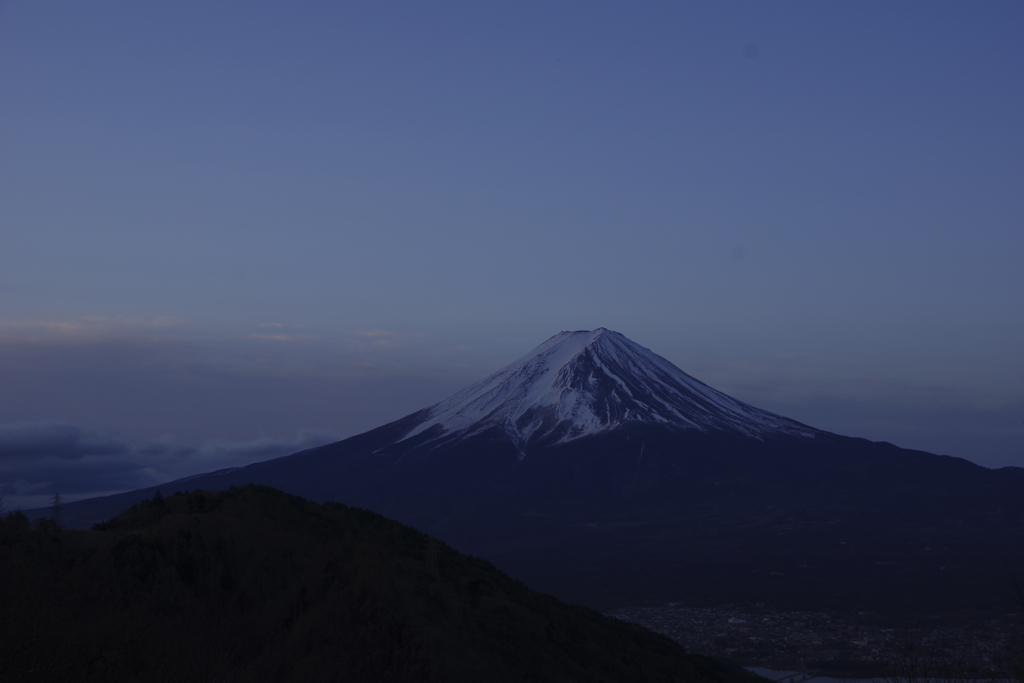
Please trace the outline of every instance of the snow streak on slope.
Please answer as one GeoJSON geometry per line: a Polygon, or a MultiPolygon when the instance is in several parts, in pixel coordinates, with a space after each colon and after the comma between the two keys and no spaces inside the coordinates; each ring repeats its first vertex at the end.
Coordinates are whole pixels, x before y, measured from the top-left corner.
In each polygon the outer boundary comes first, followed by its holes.
{"type": "Polygon", "coordinates": [[[503,369],[428,409],[428,418],[404,437],[408,438],[438,425],[446,436],[467,436],[498,426],[520,449],[533,439],[548,437],[561,443],[633,423],[655,423],[682,429],[736,431],[756,438],[772,432],[812,437],[817,430],[740,402],[692,378],[670,362],[616,332],[602,328],[592,331],[561,332],[503,369]]]}

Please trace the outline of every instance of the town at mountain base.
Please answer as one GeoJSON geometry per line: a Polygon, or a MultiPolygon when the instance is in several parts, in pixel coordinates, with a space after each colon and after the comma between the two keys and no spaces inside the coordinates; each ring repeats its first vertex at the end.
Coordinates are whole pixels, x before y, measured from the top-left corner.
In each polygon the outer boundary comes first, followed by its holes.
{"type": "Polygon", "coordinates": [[[336,504],[321,505],[264,487],[249,486],[216,493],[195,492],[144,501],[92,531],[64,530],[47,520],[32,526],[21,512],[0,519],[0,571],[7,589],[0,591],[0,679],[7,681],[294,681],[298,682],[457,681],[672,681],[692,683],[742,683],[756,678],[742,670],[685,652],[677,643],[649,631],[531,591],[482,560],[464,555],[416,530],[367,511],[336,504]]]}

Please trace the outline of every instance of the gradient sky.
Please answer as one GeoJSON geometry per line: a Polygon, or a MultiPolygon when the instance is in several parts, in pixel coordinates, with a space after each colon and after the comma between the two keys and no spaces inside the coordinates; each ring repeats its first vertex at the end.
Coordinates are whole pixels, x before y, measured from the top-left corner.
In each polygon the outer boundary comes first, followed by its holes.
{"type": "Polygon", "coordinates": [[[698,378],[750,403],[832,431],[968,458],[986,466],[1024,465],[1024,4],[1018,2],[712,2],[274,2],[0,1],[0,493],[8,506],[137,487],[349,436],[420,408],[505,364],[560,330],[609,327],[656,351],[698,378]]]}

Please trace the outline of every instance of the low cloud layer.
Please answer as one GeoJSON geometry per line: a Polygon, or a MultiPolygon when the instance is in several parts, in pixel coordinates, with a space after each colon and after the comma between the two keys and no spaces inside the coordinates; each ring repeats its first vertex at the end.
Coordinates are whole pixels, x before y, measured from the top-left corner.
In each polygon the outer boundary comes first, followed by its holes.
{"type": "Polygon", "coordinates": [[[466,378],[395,372],[394,368],[411,365],[407,356],[396,357],[400,337],[394,333],[352,334],[319,339],[299,331],[299,326],[273,323],[260,328],[273,330],[272,338],[241,334],[213,339],[190,336],[164,319],[149,321],[98,318],[61,322],[0,323],[0,495],[7,510],[46,505],[56,492],[69,501],[155,485],[192,475],[278,457],[349,436],[398,418],[438,400],[467,383],[466,378]]]}
{"type": "Polygon", "coordinates": [[[209,440],[198,446],[189,445],[170,435],[142,441],[129,440],[118,435],[98,433],[64,422],[44,421],[40,422],[0,425],[0,494],[6,509],[29,508],[44,505],[57,493],[68,501],[155,485],[199,473],[239,466],[286,455],[337,440],[336,435],[325,431],[299,430],[292,439],[277,439],[266,436],[246,441],[209,440]]]}
{"type": "Polygon", "coordinates": [[[246,441],[264,432],[282,436],[312,425],[345,437],[380,425],[431,404],[492,370],[491,366],[476,369],[457,366],[466,352],[409,344],[412,350],[379,347],[359,333],[299,339],[298,327],[275,323],[274,332],[291,336],[290,340],[255,338],[249,333],[210,339],[182,334],[137,335],[135,327],[103,328],[78,322],[14,326],[0,323],[0,423],[34,423],[48,419],[95,428],[108,427],[136,441],[171,432],[187,443],[203,443],[212,439],[246,441]],[[69,332],[53,333],[53,327],[69,332]]]}

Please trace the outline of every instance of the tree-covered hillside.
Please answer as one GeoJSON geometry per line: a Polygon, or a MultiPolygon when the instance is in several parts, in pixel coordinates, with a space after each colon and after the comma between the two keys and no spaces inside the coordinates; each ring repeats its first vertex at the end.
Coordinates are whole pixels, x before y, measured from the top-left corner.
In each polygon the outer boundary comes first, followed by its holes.
{"type": "Polygon", "coordinates": [[[461,554],[411,528],[369,512],[331,503],[321,505],[265,487],[247,486],[219,493],[194,492],[146,501],[90,531],[61,530],[47,519],[32,527],[20,512],[0,520],[0,679],[7,681],[423,681],[740,681],[749,677],[705,658],[686,654],[676,643],[645,630],[533,592],[481,560],[461,554]]]}

